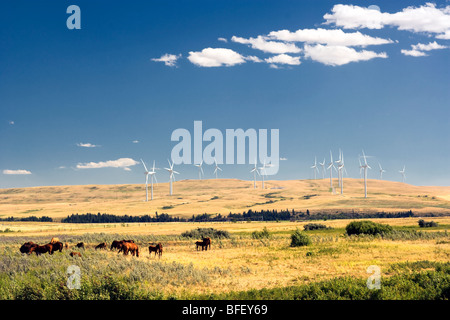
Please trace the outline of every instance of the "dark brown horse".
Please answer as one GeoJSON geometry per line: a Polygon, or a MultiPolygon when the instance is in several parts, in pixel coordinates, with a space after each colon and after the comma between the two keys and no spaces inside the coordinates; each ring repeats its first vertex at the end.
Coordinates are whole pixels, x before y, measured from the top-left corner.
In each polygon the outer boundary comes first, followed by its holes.
{"type": "Polygon", "coordinates": [[[53,254],[53,252],[57,251],[62,252],[63,247],[63,243],[61,242],[54,242],[52,245],[52,250],[51,254],[53,254]]]}
{"type": "Polygon", "coordinates": [[[206,249],[207,251],[209,245],[209,249],[211,249],[211,241],[210,237],[204,237],[203,239],[202,237],[202,241],[205,243],[206,249]]]}
{"type": "Polygon", "coordinates": [[[38,245],[30,241],[23,244],[20,249],[19,249],[21,253],[31,254],[32,252],[32,248],[37,247],[35,246],[39,246],[38,245]]]}
{"type": "Polygon", "coordinates": [[[161,258],[163,250],[162,244],[160,243],[159,242],[156,246],[150,245],[149,248],[149,254],[151,255],[152,252],[155,252],[155,258],[158,253],[159,258],[161,258]]]}
{"type": "Polygon", "coordinates": [[[196,241],[196,243],[195,241],[197,252],[200,246],[202,247],[202,251],[207,250],[207,246],[209,246],[203,241],[196,241]]]}
{"type": "Polygon", "coordinates": [[[85,246],[83,242],[81,242],[76,245],[77,248],[81,248],[85,249],[85,246]]]}
{"type": "Polygon", "coordinates": [[[31,252],[35,252],[36,255],[41,255],[39,254],[46,253],[53,254],[53,245],[51,244],[47,244],[45,245],[41,245],[43,246],[38,245],[32,248],[31,251],[31,252]]]}
{"type": "Polygon", "coordinates": [[[106,251],[107,247],[107,245],[104,241],[103,243],[101,243],[95,247],[95,250],[100,249],[105,249],[106,251]]]}
{"type": "Polygon", "coordinates": [[[112,251],[114,249],[120,249],[122,242],[123,241],[120,241],[114,240],[111,245],[110,250],[112,251]]]}

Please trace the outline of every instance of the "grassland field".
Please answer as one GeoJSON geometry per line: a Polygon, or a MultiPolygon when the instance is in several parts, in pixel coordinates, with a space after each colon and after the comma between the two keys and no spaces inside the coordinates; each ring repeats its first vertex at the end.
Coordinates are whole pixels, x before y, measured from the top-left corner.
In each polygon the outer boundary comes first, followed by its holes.
{"type": "MultiPolygon", "coordinates": [[[[345,227],[351,220],[256,222],[202,222],[75,224],[55,222],[0,222],[0,299],[205,299],[218,298],[231,299],[264,298],[270,299],[331,298],[429,299],[448,297],[450,288],[450,238],[447,231],[450,226],[450,216],[424,218],[438,222],[438,227],[418,228],[418,217],[369,220],[393,226],[395,232],[389,236],[346,236],[345,227]],[[194,243],[197,239],[184,238],[181,233],[198,228],[211,228],[228,231],[230,239],[213,239],[211,251],[197,251],[194,243]],[[57,252],[52,255],[23,255],[18,251],[23,242],[32,241],[41,244],[47,243],[55,236],[70,244],[69,251],[57,252]],[[125,256],[109,250],[94,250],[99,242],[133,238],[141,249],[140,257],[125,256]],[[304,231],[312,240],[312,245],[301,247],[290,247],[291,234],[311,222],[320,223],[332,228],[324,230],[304,231]],[[382,287],[377,296],[366,287],[367,269],[371,265],[380,266],[382,278],[382,287]],[[81,268],[81,290],[68,290],[65,285],[67,278],[66,270],[72,264],[81,268]],[[165,246],[161,259],[148,253],[148,244],[160,242],[165,246]],[[80,259],[67,255],[80,240],[87,244],[80,259]],[[270,238],[255,239],[251,233],[268,228],[270,238]]],[[[175,184],[176,195],[172,198],[160,195],[161,199],[148,203],[142,201],[143,189],[141,185],[50,187],[0,190],[0,213],[2,217],[47,216],[58,219],[73,213],[102,212],[113,214],[149,214],[169,204],[174,206],[168,213],[189,216],[194,213],[239,211],[261,201],[269,193],[275,193],[280,200],[264,205],[252,206],[253,209],[288,208],[318,210],[322,207],[329,209],[342,208],[345,201],[354,210],[382,209],[386,211],[397,209],[412,209],[416,212],[446,212],[450,207],[447,187],[418,187],[386,182],[387,190],[376,190],[376,181],[368,182],[378,194],[369,196],[368,203],[378,203],[378,207],[361,206],[360,182],[346,180],[348,195],[343,196],[331,194],[326,186],[329,181],[312,181],[268,182],[268,190],[253,190],[252,185],[242,181],[231,192],[228,187],[235,181],[226,180],[216,189],[192,191],[192,184],[199,185],[198,181],[175,184]],[[306,201],[303,195],[318,194],[306,201]]]]}

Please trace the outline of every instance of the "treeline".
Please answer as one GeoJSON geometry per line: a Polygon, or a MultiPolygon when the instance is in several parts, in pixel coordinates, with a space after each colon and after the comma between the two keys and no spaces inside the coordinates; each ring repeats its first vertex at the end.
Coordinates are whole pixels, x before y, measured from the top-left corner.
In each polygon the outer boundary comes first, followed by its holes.
{"type": "Polygon", "coordinates": [[[185,219],[174,217],[164,213],[160,214],[156,213],[155,216],[145,215],[141,216],[119,215],[115,215],[103,213],[102,215],[101,213],[95,214],[88,213],[84,214],[73,214],[61,220],[62,223],[131,223],[136,222],[140,223],[153,222],[171,222],[186,221],[185,219]]]}
{"type": "Polygon", "coordinates": [[[253,221],[296,221],[319,220],[348,219],[386,218],[392,218],[413,217],[414,215],[411,210],[403,212],[391,213],[382,212],[372,213],[347,212],[325,213],[318,213],[310,214],[309,209],[305,212],[292,210],[265,210],[255,211],[251,209],[242,213],[230,213],[226,215],[218,214],[202,214],[194,215],[190,218],[185,218],[175,217],[165,213],[159,214],[156,212],[154,216],[146,215],[139,216],[103,214],[99,213],[95,214],[88,213],[84,214],[73,214],[61,220],[64,223],[131,223],[136,222],[140,223],[153,222],[224,222],[253,221]]]}
{"type": "Polygon", "coordinates": [[[20,218],[14,217],[10,216],[12,217],[2,218],[0,218],[0,221],[7,221],[11,222],[18,221],[23,222],[23,221],[42,222],[53,222],[53,219],[47,216],[38,217],[34,216],[24,217],[20,218]]]}

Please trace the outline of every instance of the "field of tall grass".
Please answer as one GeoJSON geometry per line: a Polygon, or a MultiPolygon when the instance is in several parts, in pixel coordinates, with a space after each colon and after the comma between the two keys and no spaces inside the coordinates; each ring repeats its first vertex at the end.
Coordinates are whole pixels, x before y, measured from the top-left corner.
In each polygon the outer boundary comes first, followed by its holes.
{"type": "Polygon", "coordinates": [[[85,230],[77,229],[76,233],[56,232],[54,228],[41,232],[8,232],[0,236],[0,299],[84,299],[295,299],[448,299],[450,287],[450,238],[448,234],[449,218],[439,218],[439,227],[422,230],[416,222],[407,218],[382,220],[393,227],[392,232],[373,235],[347,235],[345,226],[352,221],[317,221],[329,228],[304,230],[302,223],[272,222],[197,224],[191,223],[119,226],[94,232],[87,225],[85,230]],[[69,250],[39,256],[22,254],[18,250],[26,240],[42,244],[49,242],[53,235],[70,244],[69,250]],[[132,238],[141,248],[140,257],[124,256],[114,251],[93,249],[99,243],[132,238]],[[213,238],[212,250],[197,251],[194,244],[200,235],[198,227],[219,231],[211,234],[213,238]],[[382,279],[380,290],[369,290],[365,284],[368,277],[367,268],[372,265],[380,266],[382,279]],[[72,264],[80,268],[81,280],[81,289],[69,289],[67,285],[68,275],[67,270],[72,264]],[[291,245],[292,235],[298,229],[312,241],[308,245],[296,247],[291,245]],[[162,259],[148,253],[148,244],[160,242],[165,246],[162,259]],[[82,257],[70,257],[68,253],[73,250],[81,252],[82,257]],[[75,249],[74,244],[84,241],[86,249],[75,249]],[[228,237],[214,236],[224,234],[228,237]]]}

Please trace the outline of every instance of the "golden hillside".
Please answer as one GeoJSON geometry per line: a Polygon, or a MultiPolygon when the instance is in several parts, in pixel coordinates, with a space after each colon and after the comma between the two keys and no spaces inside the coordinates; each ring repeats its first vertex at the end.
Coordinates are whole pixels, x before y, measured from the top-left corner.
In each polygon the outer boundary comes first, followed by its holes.
{"type": "Polygon", "coordinates": [[[418,212],[450,212],[450,187],[426,187],[409,185],[404,183],[378,180],[368,180],[368,199],[364,198],[364,187],[362,179],[344,179],[344,195],[339,194],[337,179],[333,179],[337,194],[330,192],[329,180],[306,180],[266,181],[264,190],[261,189],[261,181],[257,184],[258,189],[253,189],[253,182],[233,179],[187,180],[174,182],[174,194],[170,197],[168,183],[160,183],[154,186],[154,201],[145,202],[145,184],[61,186],[0,189],[0,217],[48,216],[58,219],[74,213],[102,213],[135,215],[165,213],[187,217],[193,214],[241,212],[249,210],[274,209],[293,209],[304,210],[308,209],[312,212],[319,210],[360,210],[367,211],[371,210],[396,211],[412,210],[418,212]]]}

